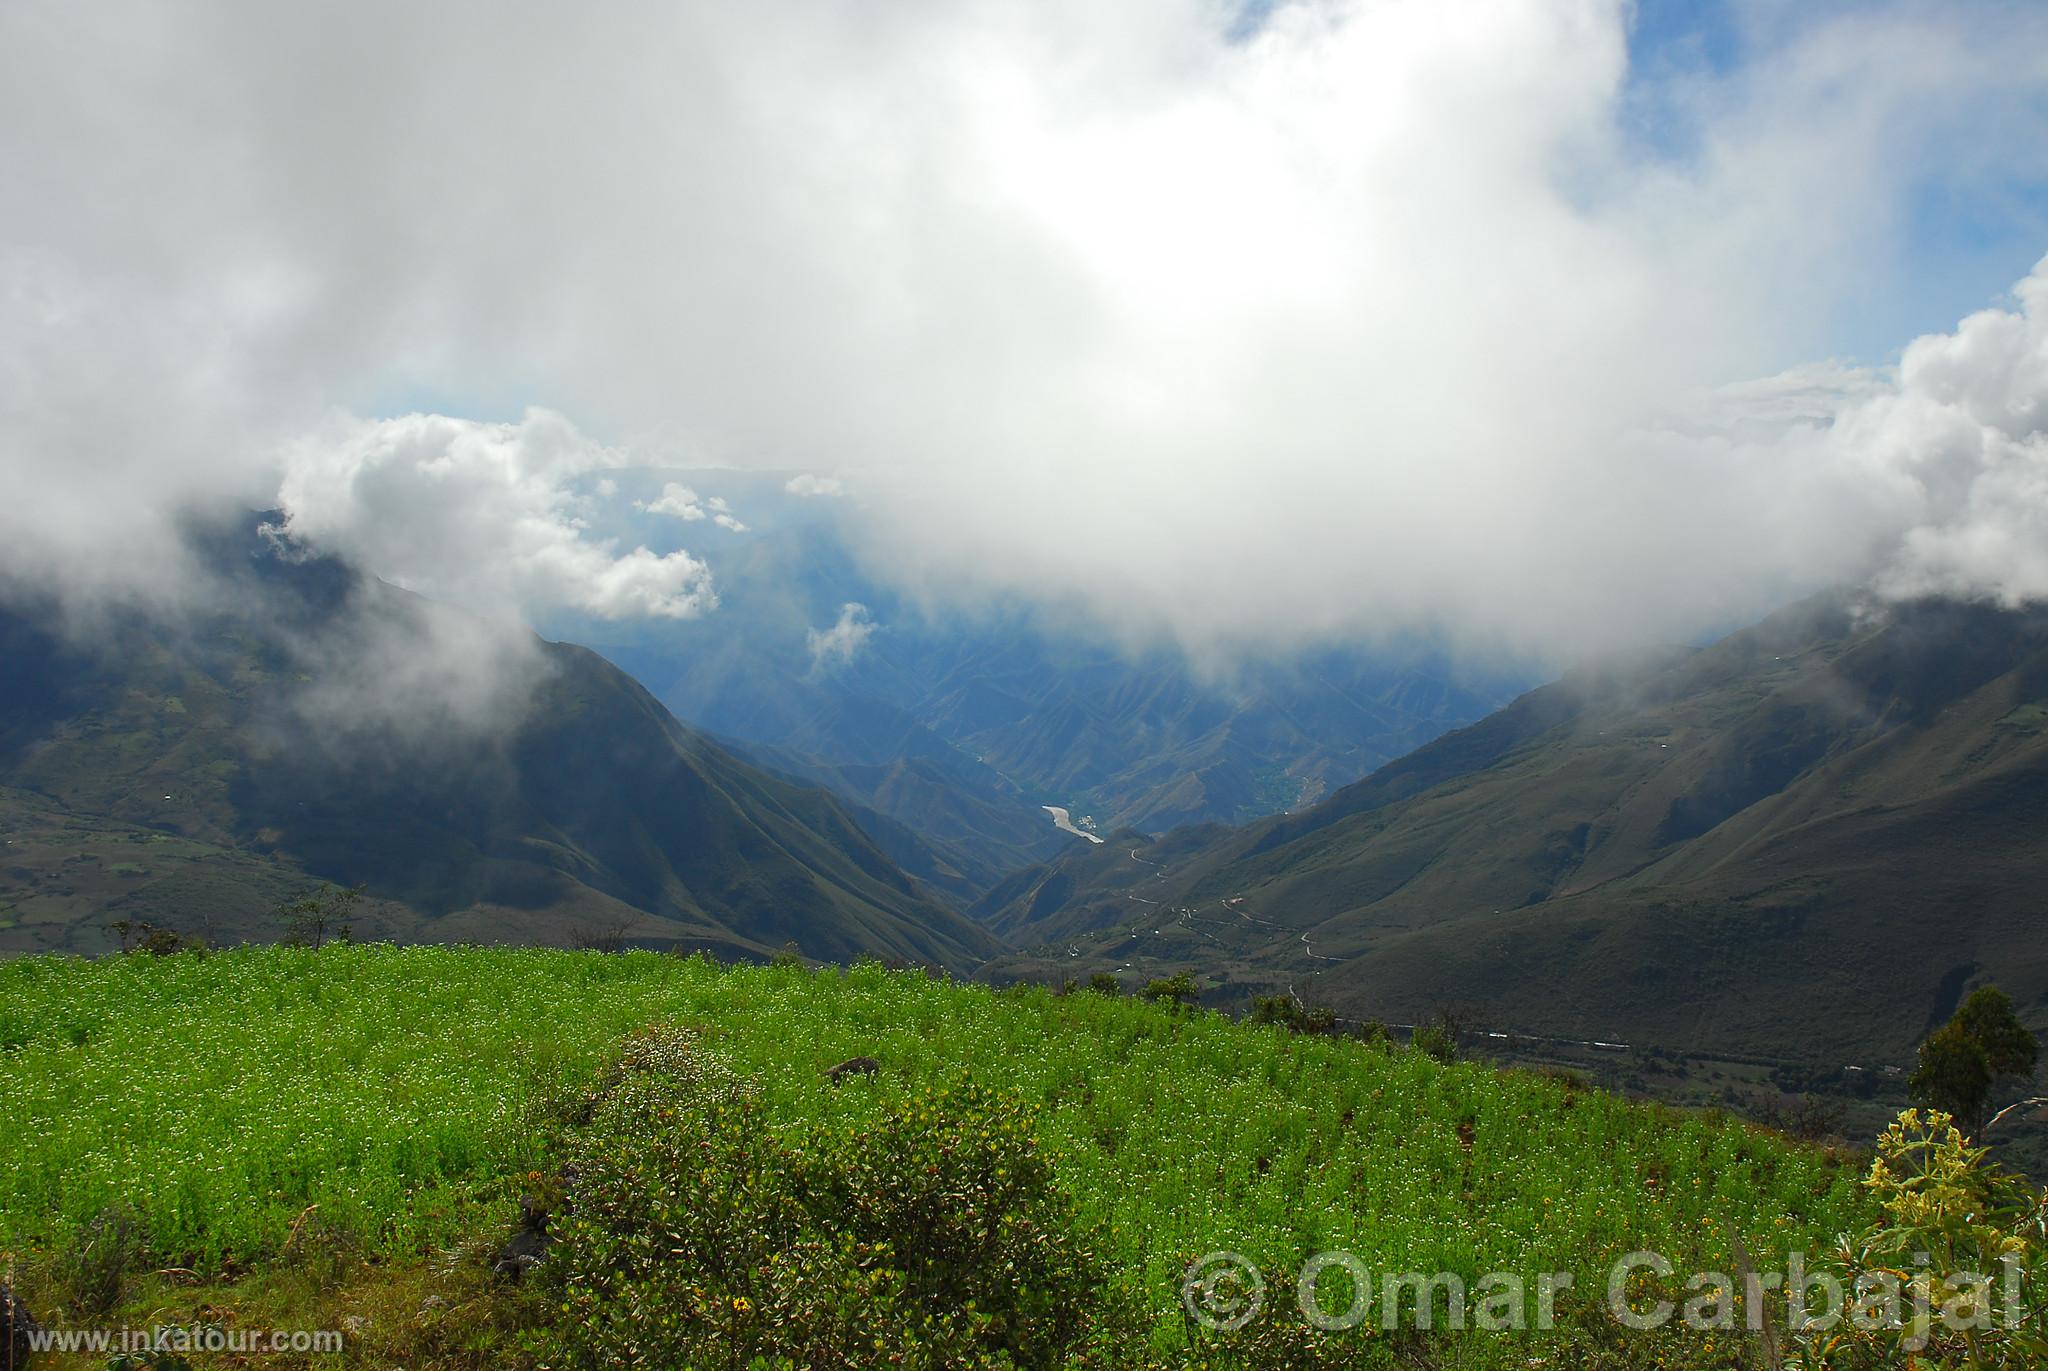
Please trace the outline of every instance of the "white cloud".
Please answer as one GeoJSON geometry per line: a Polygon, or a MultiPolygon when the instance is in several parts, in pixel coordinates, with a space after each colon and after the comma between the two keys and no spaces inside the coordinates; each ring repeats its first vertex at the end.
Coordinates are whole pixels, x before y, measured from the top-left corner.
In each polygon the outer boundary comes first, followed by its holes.
{"type": "Polygon", "coordinates": [[[706,508],[711,511],[713,523],[732,532],[739,533],[748,531],[748,526],[733,514],[727,501],[721,497],[711,497],[706,502],[706,508]]]}
{"type": "Polygon", "coordinates": [[[802,498],[837,498],[844,494],[843,482],[838,478],[803,472],[787,481],[784,488],[787,493],[802,498]]]}
{"type": "Polygon", "coordinates": [[[518,424],[480,423],[424,414],[381,421],[343,420],[287,449],[278,497],[290,537],[319,550],[337,553],[407,589],[467,607],[539,613],[564,608],[607,618],[693,616],[716,604],[707,568],[684,551],[658,555],[642,546],[627,550],[585,535],[568,483],[579,474],[621,464],[621,454],[591,442],[558,414],[531,409],[518,424]]]}
{"type": "Polygon", "coordinates": [[[774,471],[817,459],[860,472],[877,564],[934,597],[1024,593],[1078,606],[1127,633],[1222,649],[1445,623],[1469,639],[1575,651],[1727,621],[1804,587],[1894,563],[1933,585],[2025,587],[2035,495],[2022,434],[1955,474],[1988,400],[1933,400],[1933,377],[1859,399],[1788,381],[1734,428],[1693,397],[1835,351],[1829,319],[1916,281],[1906,227],[1932,203],[1998,213],[2009,188],[2048,171],[2048,10],[2016,6],[1734,7],[1758,24],[1754,61],[1668,91],[1678,156],[1643,146],[1628,99],[1623,0],[1299,0],[1243,42],[1211,0],[987,0],[877,7],[832,0],[537,7],[511,27],[479,3],[290,6],[252,24],[246,5],[189,4],[0,9],[0,573],[76,587],[173,585],[180,509],[289,496],[295,525],[418,587],[623,613],[687,613],[707,596],[696,562],[592,543],[532,435],[427,418],[325,426],[397,393],[542,400],[625,448],[774,471]]]}
{"type": "Polygon", "coordinates": [[[748,531],[748,526],[731,513],[728,502],[720,497],[701,498],[693,489],[679,483],[670,482],[664,485],[661,495],[653,501],[635,501],[635,508],[652,513],[667,515],[686,521],[700,521],[708,518],[718,526],[737,533],[748,531]]]}
{"type": "Polygon", "coordinates": [[[837,620],[830,628],[807,630],[807,644],[814,670],[829,670],[849,664],[867,644],[877,627],[864,605],[851,602],[843,605],[837,620]]]}
{"type": "Polygon", "coordinates": [[[1892,594],[1988,595],[2008,604],[2048,598],[2048,259],[2017,289],[2017,308],[1974,313],[1951,334],[1919,338],[1904,354],[1895,391],[1845,411],[1831,434],[1840,459],[1877,464],[1917,514],[1881,580],[1892,594]]]}
{"type": "Polygon", "coordinates": [[[666,515],[687,521],[700,521],[707,517],[706,510],[698,495],[690,488],[679,483],[666,483],[659,498],[652,501],[635,501],[635,507],[647,512],[666,515]]]}
{"type": "Polygon", "coordinates": [[[286,645],[296,660],[303,682],[289,700],[296,714],[319,725],[310,732],[293,731],[288,746],[314,744],[331,750],[339,761],[362,762],[379,750],[396,747],[404,764],[419,765],[423,749],[514,725],[526,716],[534,689],[552,670],[533,634],[495,615],[469,614],[432,601],[397,599],[387,588],[364,586],[331,624],[314,634],[288,634],[286,645]]]}

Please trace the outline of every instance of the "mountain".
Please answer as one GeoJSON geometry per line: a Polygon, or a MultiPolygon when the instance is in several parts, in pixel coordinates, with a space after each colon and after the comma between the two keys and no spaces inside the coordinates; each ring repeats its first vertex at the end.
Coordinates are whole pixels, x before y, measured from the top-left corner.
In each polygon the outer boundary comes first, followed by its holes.
{"type": "Polygon", "coordinates": [[[978,911],[1011,940],[1037,949],[1008,968],[1210,964],[1357,1012],[1408,1022],[1451,1002],[1506,1029],[1681,1048],[1853,1061],[1878,1053],[1899,1061],[1972,983],[1995,978],[2039,1021],[2048,1004],[2048,612],[1934,601],[1875,607],[1838,594],[1802,604],[1707,648],[1658,652],[1576,673],[1387,766],[1308,811],[1234,829],[1189,830],[1155,842],[1134,831],[1011,879],[978,911]]]}
{"type": "Polygon", "coordinates": [[[1135,651],[1042,611],[992,604],[974,613],[943,613],[890,589],[865,571],[848,525],[822,501],[790,498],[776,478],[733,471],[607,472],[608,499],[592,498],[592,529],[661,551],[684,543],[713,568],[722,608],[696,621],[654,624],[563,622],[560,633],[591,644],[643,682],[677,715],[739,745],[765,764],[826,786],[922,834],[955,871],[979,873],[962,887],[1058,854],[1077,841],[1055,830],[1041,806],[1058,804],[1108,827],[1130,825],[1154,833],[1197,822],[1242,822],[1303,805],[1509,700],[1529,679],[1516,671],[1462,672],[1429,643],[1399,643],[1246,663],[1230,673],[1204,674],[1178,650],[1135,651]],[[742,532],[661,518],[644,509],[672,485],[724,499],[748,521],[742,532]]]}
{"type": "Polygon", "coordinates": [[[863,952],[968,969],[998,946],[890,859],[840,799],[757,768],[677,721],[645,690],[590,650],[497,631],[326,561],[289,561],[243,530],[221,535],[213,608],[180,616],[113,613],[83,633],[64,633],[48,611],[18,604],[0,612],[0,816],[8,835],[0,878],[0,948],[98,948],[107,922],[126,916],[231,938],[269,932],[268,910],[319,881],[368,886],[361,932],[400,939],[563,942],[606,929],[648,946],[705,947],[736,955],[767,955],[793,942],[807,955],[845,960],[863,952]]]}
{"type": "Polygon", "coordinates": [[[870,764],[830,763],[787,749],[722,739],[731,752],[763,768],[839,795],[869,837],[907,872],[946,894],[958,907],[972,904],[1011,871],[1033,864],[1074,840],[1050,828],[1044,810],[1023,806],[1006,793],[989,793],[947,755],[912,755],[870,764]]]}

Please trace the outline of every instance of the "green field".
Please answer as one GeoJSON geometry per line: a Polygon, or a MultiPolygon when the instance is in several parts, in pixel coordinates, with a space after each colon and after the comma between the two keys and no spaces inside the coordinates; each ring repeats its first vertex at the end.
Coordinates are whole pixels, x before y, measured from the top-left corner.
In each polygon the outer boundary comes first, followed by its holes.
{"type": "Polygon", "coordinates": [[[792,1129],[851,1124],[960,1076],[1022,1096],[1037,1112],[1038,1133],[1114,1277],[1156,1313],[1155,1346],[1180,1338],[1179,1278],[1192,1257],[1223,1248],[1287,1270],[1320,1249],[1346,1249],[1375,1271],[1574,1273],[1581,1289],[1599,1291],[1617,1254],[1661,1250],[1683,1269],[1734,1270],[1729,1235],[1740,1232],[1761,1267],[1866,1221],[1854,1166],[1713,1115],[1677,1115],[1544,1078],[1169,1011],[1136,1000],[951,984],[870,964],[847,970],[719,967],[703,959],[547,951],[337,946],[320,951],[245,948],[202,958],[22,959],[0,964],[0,1106],[11,1140],[0,1154],[0,1248],[31,1260],[111,1208],[139,1216],[155,1261],[211,1274],[251,1269],[276,1253],[307,1206],[389,1262],[411,1261],[508,1224],[521,1174],[545,1161],[541,1107],[594,1076],[628,1031],[657,1021],[688,1026],[762,1089],[772,1118],[792,1129]],[[821,1069],[859,1053],[879,1059],[880,1076],[838,1089],[824,1083],[821,1069]]]}

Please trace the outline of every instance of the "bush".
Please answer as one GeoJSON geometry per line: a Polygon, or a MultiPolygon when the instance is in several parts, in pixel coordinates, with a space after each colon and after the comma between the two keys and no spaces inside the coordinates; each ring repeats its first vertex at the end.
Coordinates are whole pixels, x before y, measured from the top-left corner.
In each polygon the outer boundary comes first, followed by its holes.
{"type": "Polygon", "coordinates": [[[1292,1032],[1310,1035],[1334,1035],[1337,1031],[1336,1015],[1328,1006],[1303,1006],[1291,994],[1266,997],[1255,997],[1249,1022],[1259,1025],[1280,1025],[1292,1032]]]}
{"type": "Polygon", "coordinates": [[[540,1279],[560,1314],[542,1349],[551,1365],[646,1365],[857,1367],[887,1359],[918,1366],[1053,1367],[1077,1346],[1101,1298],[1096,1262],[1078,1241],[1071,1206],[1034,1139],[1029,1113],[1015,1101],[967,1082],[918,1095],[873,1118],[773,1133],[756,1089],[682,1032],[661,1029],[635,1038],[566,1145],[567,1196],[540,1279]]]}
{"type": "Polygon", "coordinates": [[[117,937],[123,954],[134,955],[169,956],[187,952],[203,957],[208,949],[206,941],[197,935],[187,934],[149,922],[120,919],[107,926],[117,937]]]}
{"type": "Polygon", "coordinates": [[[48,1277],[68,1309],[81,1321],[103,1320],[122,1303],[129,1277],[143,1267],[150,1246],[142,1221],[125,1207],[115,1206],[104,1211],[69,1235],[52,1253],[48,1277]]]}
{"type": "Polygon", "coordinates": [[[1457,1060],[1460,1054],[1459,1039],[1455,1031],[1439,1023],[1431,1022],[1418,1025],[1412,1032],[1411,1045],[1415,1050],[1439,1062],[1448,1064],[1457,1060]]]}
{"type": "Polygon", "coordinates": [[[1812,1094],[1765,1103],[1756,1110],[1758,1122],[1805,1141],[1818,1141],[1842,1135],[1846,1120],[1846,1106],[1840,1101],[1812,1094]]]}

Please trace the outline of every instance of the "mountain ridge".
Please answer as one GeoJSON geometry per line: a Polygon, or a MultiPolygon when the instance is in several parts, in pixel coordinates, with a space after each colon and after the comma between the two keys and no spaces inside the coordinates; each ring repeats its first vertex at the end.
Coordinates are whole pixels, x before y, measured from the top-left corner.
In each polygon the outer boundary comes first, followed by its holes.
{"type": "Polygon", "coordinates": [[[261,893],[228,901],[221,935],[263,933],[258,909],[317,880],[367,886],[366,931],[408,937],[564,942],[585,922],[627,929],[644,945],[706,946],[732,955],[765,956],[793,941],[806,955],[844,960],[864,952],[969,969],[1000,946],[891,861],[836,797],[759,770],[676,721],[645,689],[588,649],[515,634],[507,662],[472,661],[474,622],[328,562],[291,563],[244,540],[223,560],[225,595],[177,622],[133,613],[112,617],[82,640],[69,639],[22,605],[0,614],[10,670],[0,740],[0,788],[16,825],[99,833],[98,850],[66,853],[13,839],[0,881],[0,940],[15,947],[103,945],[90,919],[100,905],[159,910],[159,921],[198,917],[207,891],[228,880],[261,893]],[[482,671],[490,684],[426,679],[435,634],[455,635],[450,672],[482,671]],[[511,721],[472,727],[462,710],[510,708],[502,699],[466,700],[469,691],[528,690],[511,721]],[[349,711],[388,707],[415,716],[398,732],[349,711]],[[125,879],[72,879],[87,867],[128,869],[125,879]]]}
{"type": "Polygon", "coordinates": [[[2038,1018],[2048,1018],[2048,963],[2034,891],[2047,879],[2048,779],[2048,612],[1927,600],[1880,608],[1840,593],[1805,602],[1704,648],[1659,653],[1574,673],[1385,767],[1312,809],[1237,829],[1128,842],[1129,853],[1075,853],[1005,883],[1006,904],[984,912],[1003,935],[1039,951],[1001,966],[1227,965],[1233,980],[1291,987],[1354,1013],[1411,1021],[1450,1001],[1516,1029],[1753,1053],[1903,1054],[1957,986],[1995,976],[2038,1018]],[[1934,960],[1910,954],[1931,924],[1953,954],[1934,960]]]}

